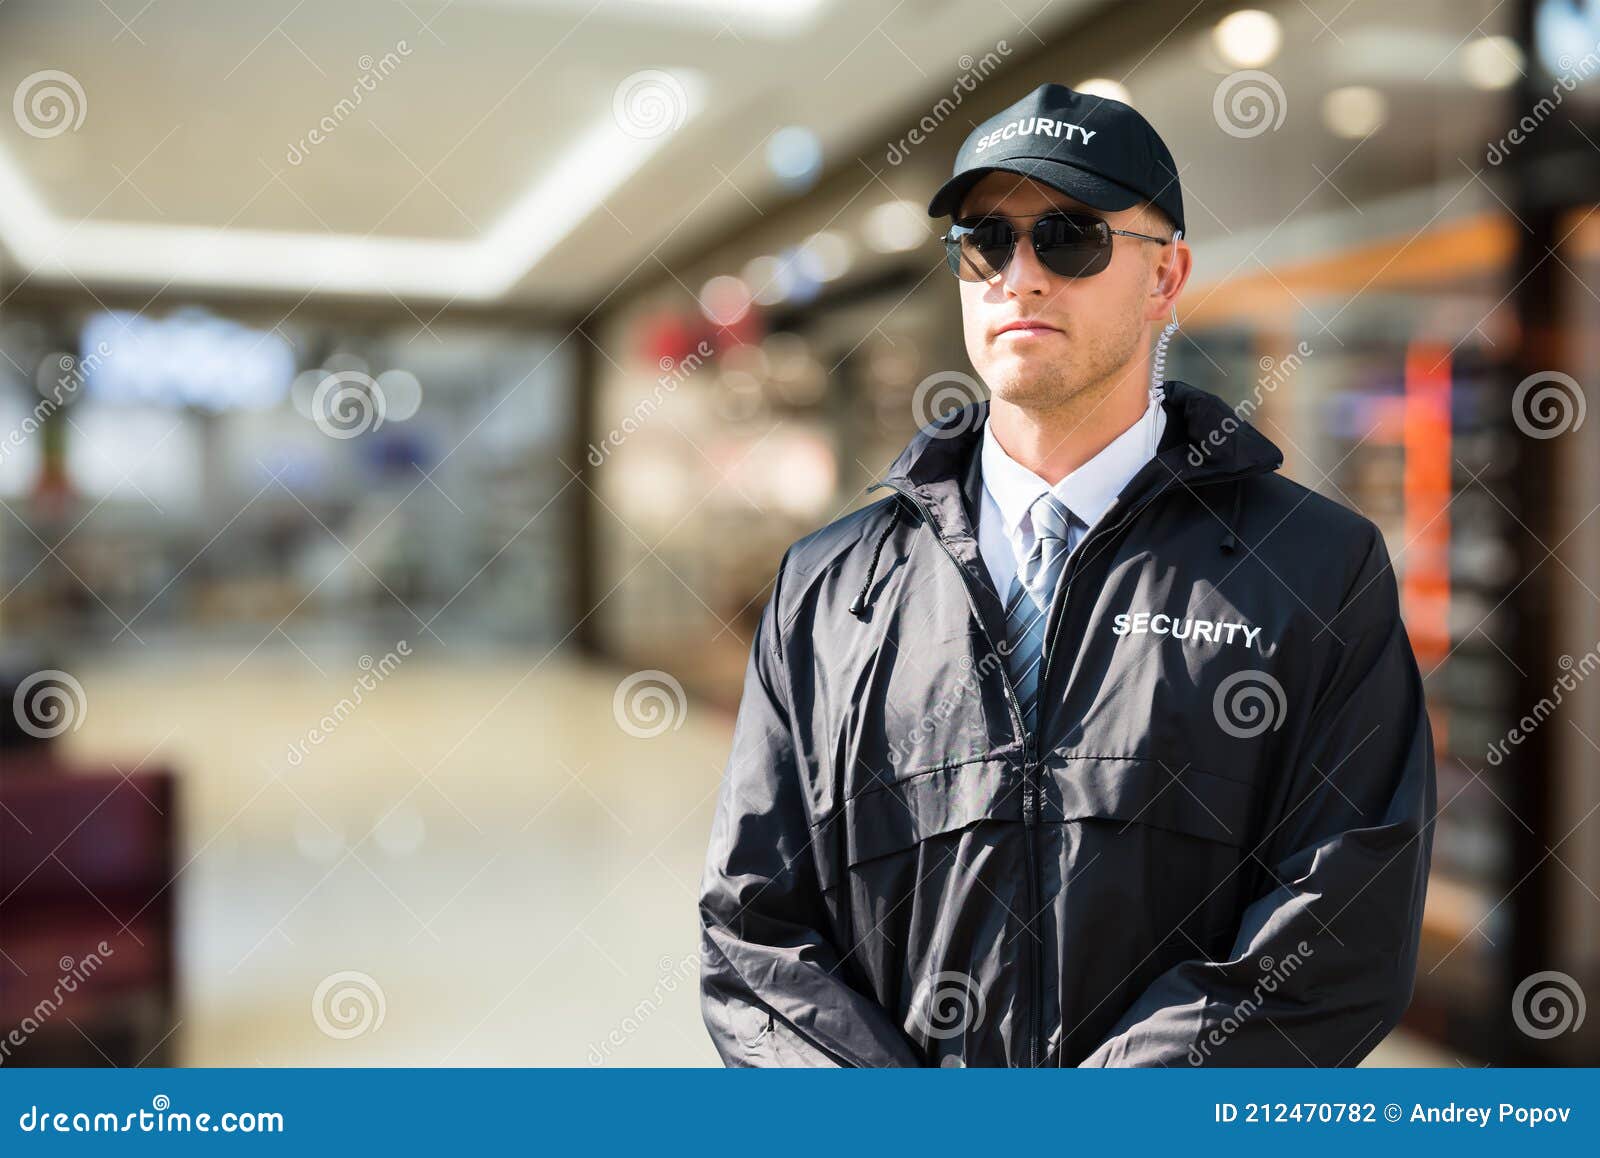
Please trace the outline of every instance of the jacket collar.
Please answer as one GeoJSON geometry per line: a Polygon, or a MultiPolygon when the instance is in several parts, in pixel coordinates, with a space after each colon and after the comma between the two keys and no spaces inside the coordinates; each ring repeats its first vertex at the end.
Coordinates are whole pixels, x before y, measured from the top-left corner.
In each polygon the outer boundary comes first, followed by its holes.
{"type": "MultiPolygon", "coordinates": [[[[1277,469],[1284,462],[1281,450],[1215,395],[1180,381],[1170,379],[1165,385],[1166,427],[1154,463],[1161,467],[1141,470],[1119,497],[1130,498],[1143,481],[1174,477],[1189,484],[1224,477],[1236,477],[1277,469]]],[[[886,472],[883,480],[920,489],[946,481],[958,481],[973,513],[981,496],[981,472],[978,453],[990,407],[986,398],[946,414],[920,430],[886,472]]]]}
{"type": "MultiPolygon", "coordinates": [[[[982,495],[981,441],[990,406],[986,399],[955,410],[923,428],[897,458],[882,480],[867,489],[886,486],[906,494],[925,511],[950,557],[969,575],[977,600],[976,607],[992,639],[1005,639],[1004,604],[981,557],[976,530],[982,495]]],[[[1166,382],[1164,405],[1167,422],[1156,455],[1137,472],[1112,502],[1112,507],[1140,502],[1178,484],[1192,485],[1275,470],[1282,462],[1282,452],[1216,396],[1176,380],[1166,382]]],[[[1234,488],[1232,517],[1219,545],[1226,551],[1236,549],[1234,527],[1238,520],[1239,488],[1234,488]]],[[[851,611],[865,615],[877,558],[851,611]]],[[[879,539],[879,550],[895,523],[891,519],[879,539]]]]}

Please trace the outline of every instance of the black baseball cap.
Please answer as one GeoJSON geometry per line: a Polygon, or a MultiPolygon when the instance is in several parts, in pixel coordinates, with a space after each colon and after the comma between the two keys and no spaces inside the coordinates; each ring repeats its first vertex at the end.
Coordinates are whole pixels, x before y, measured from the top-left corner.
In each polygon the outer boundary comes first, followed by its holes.
{"type": "Polygon", "coordinates": [[[934,195],[928,206],[929,216],[955,215],[966,192],[989,172],[1005,171],[1036,179],[1092,207],[1108,211],[1123,210],[1148,200],[1169,215],[1179,229],[1186,229],[1177,168],[1165,143],[1145,118],[1129,105],[1106,97],[1079,92],[1058,84],[1045,84],[972,130],[959,149],[951,177],[934,195]]]}

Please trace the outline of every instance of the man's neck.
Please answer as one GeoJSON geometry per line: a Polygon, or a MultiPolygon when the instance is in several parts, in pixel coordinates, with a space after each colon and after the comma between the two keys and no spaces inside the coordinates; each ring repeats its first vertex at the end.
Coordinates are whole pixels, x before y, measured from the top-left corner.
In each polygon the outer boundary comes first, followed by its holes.
{"type": "Polygon", "coordinates": [[[1149,395],[1142,378],[1123,373],[1105,391],[1083,391],[1059,406],[1045,409],[1020,407],[996,397],[991,400],[988,422],[997,441],[1009,456],[1052,486],[1095,456],[1142,417],[1149,406],[1149,395]]]}

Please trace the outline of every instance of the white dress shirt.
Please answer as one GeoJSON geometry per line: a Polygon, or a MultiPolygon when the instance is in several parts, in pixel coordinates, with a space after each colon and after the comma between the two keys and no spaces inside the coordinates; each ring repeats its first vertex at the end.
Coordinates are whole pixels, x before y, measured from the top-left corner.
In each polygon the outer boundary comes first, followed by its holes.
{"type": "MultiPolygon", "coordinates": [[[[1003,601],[1007,598],[1017,570],[1034,545],[1030,506],[1048,490],[1091,529],[1125,486],[1150,459],[1150,446],[1158,445],[1166,424],[1164,409],[1153,399],[1143,416],[1089,460],[1052,486],[1009,455],[995,439],[992,424],[986,423],[982,437],[980,468],[983,494],[979,513],[978,540],[981,554],[1003,601]]],[[[1075,525],[1069,549],[1074,549],[1086,532],[1075,525]]]]}

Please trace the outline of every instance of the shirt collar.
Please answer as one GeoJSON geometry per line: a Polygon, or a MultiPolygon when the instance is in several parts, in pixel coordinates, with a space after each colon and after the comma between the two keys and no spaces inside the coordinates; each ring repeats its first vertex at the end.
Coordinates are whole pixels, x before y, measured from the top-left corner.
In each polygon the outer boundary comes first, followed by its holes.
{"type": "Polygon", "coordinates": [[[1014,536],[1033,502],[1049,490],[1088,526],[1093,526],[1140,468],[1148,461],[1151,442],[1158,444],[1165,424],[1165,413],[1159,402],[1153,399],[1143,416],[1089,460],[1051,487],[1031,470],[1015,460],[997,443],[991,422],[984,425],[980,455],[983,486],[998,507],[1007,537],[1014,536]],[[1150,430],[1152,422],[1156,425],[1152,441],[1150,430]]]}

